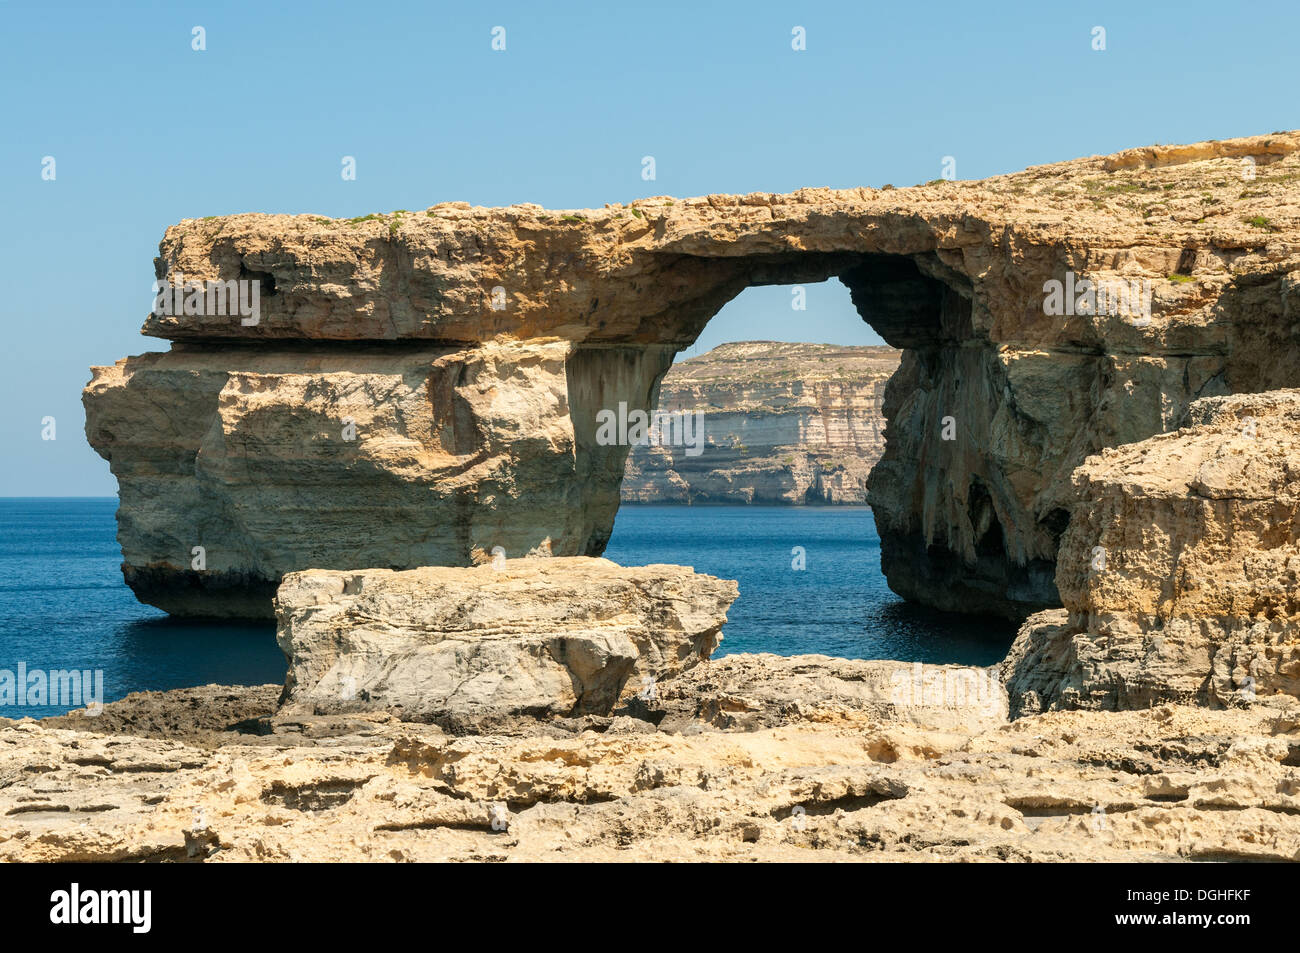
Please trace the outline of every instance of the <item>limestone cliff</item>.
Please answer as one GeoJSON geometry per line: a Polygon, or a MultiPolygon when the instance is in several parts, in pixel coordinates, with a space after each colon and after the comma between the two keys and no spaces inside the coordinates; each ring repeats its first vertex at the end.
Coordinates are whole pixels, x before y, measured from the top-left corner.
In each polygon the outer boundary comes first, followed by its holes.
{"type": "Polygon", "coordinates": [[[1092,456],[1074,474],[1075,497],[1071,521],[1062,543],[1057,579],[1066,608],[1034,616],[1025,624],[1007,660],[1007,679],[1014,712],[1059,708],[1126,709],[1176,702],[1238,707],[1273,694],[1300,695],[1300,391],[1201,399],[1190,406],[1186,428],[1092,456]]]}
{"type": "Polygon", "coordinates": [[[704,444],[696,454],[683,444],[635,445],[629,454],[622,486],[622,501],[644,503],[704,503],[865,504],[868,473],[884,451],[884,420],[881,412],[885,383],[898,366],[900,353],[888,347],[854,347],[757,341],[724,344],[706,353],[674,364],[660,383],[658,410],[673,413],[700,413],[704,444]]]}
{"type": "Polygon", "coordinates": [[[166,230],[154,270],[166,282],[258,281],[261,312],[245,320],[198,306],[149,315],[144,332],[173,340],[173,350],[98,369],[85,394],[88,438],[118,476],[124,573],[140,598],[176,612],[269,615],[271,590],[286,572],[309,568],[406,567],[484,562],[497,545],[509,554],[599,555],[613,525],[628,446],[598,441],[597,416],[612,407],[653,408],[662,374],[725,302],[750,285],[841,279],[865,320],[904,355],[884,394],[885,450],[868,483],[887,579],[899,594],[945,608],[1022,614],[1060,604],[1053,577],[1059,537],[1069,521],[1070,473],[1090,454],[1170,429],[1195,398],[1300,385],[1300,330],[1294,298],[1300,270],[1300,133],[1180,146],[1156,146],[1051,165],[977,182],[939,182],[907,189],[806,189],[790,194],[645,199],[592,211],[550,212],[531,204],[491,210],[454,204],[352,220],[253,214],[185,221],[166,230]],[[1138,286],[1137,303],[1084,293],[1085,282],[1138,286]]]}

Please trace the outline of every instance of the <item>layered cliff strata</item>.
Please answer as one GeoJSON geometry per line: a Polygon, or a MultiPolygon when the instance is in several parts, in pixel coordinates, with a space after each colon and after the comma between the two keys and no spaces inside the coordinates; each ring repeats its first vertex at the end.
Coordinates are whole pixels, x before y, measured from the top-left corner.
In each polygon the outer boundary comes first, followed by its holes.
{"type": "Polygon", "coordinates": [[[1300,385],[1300,337],[1293,292],[1300,275],[1300,134],[1281,134],[1184,146],[1159,146],[1045,166],[977,182],[938,182],[916,187],[653,199],[564,214],[529,205],[490,210],[455,204],[351,220],[249,214],[183,222],[167,230],[155,268],[160,280],[259,282],[261,312],[249,318],[183,308],[149,316],[144,332],[174,341],[173,350],[98,369],[85,394],[88,436],[120,481],[119,531],[127,580],[141,598],[175,612],[269,615],[272,588],[286,572],[309,569],[481,563],[499,545],[512,557],[547,548],[556,555],[599,555],[611,531],[628,446],[599,441],[596,420],[602,409],[654,407],[661,376],[723,304],[747,286],[841,279],[865,320],[904,356],[884,395],[885,450],[868,483],[889,584],[902,595],[945,608],[1022,614],[1059,603],[1053,577],[1058,543],[1068,518],[1071,472],[1089,454],[1168,430],[1196,397],[1300,385]],[[1097,296],[1084,281],[1136,293],[1097,296]]]}
{"type": "Polygon", "coordinates": [[[868,474],[884,451],[884,420],[881,410],[885,385],[898,366],[901,353],[888,347],[858,347],[755,341],[720,345],[707,353],[674,364],[661,381],[657,411],[668,414],[697,414],[702,429],[695,446],[660,439],[631,447],[622,484],[623,502],[678,503],[865,504],[868,474]]]}
{"type": "Polygon", "coordinates": [[[669,678],[710,657],[720,640],[726,611],[737,595],[737,584],[676,566],[621,567],[605,559],[539,557],[466,568],[437,567],[405,571],[311,571],[288,574],[277,593],[278,641],[289,662],[282,713],[333,714],[386,710],[408,721],[433,722],[449,728],[482,730],[524,717],[545,718],[608,714],[625,694],[654,694],[657,680],[669,678]]]}
{"type": "Polygon", "coordinates": [[[1074,474],[1076,499],[1060,551],[1057,581],[1066,608],[1031,617],[1021,631],[1007,661],[1007,683],[1014,711],[1022,713],[1054,708],[1136,709],[1170,701],[1240,707],[1272,694],[1300,695],[1300,390],[1200,399],[1190,406],[1185,428],[1091,456],[1074,474]]]}

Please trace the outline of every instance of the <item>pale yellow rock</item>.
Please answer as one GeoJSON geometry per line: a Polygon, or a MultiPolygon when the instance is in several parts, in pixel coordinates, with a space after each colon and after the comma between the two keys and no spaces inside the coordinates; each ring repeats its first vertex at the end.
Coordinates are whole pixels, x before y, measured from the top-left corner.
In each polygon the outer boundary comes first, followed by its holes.
{"type": "Polygon", "coordinates": [[[1174,701],[1236,707],[1273,694],[1300,695],[1300,390],[1202,399],[1191,406],[1186,428],[1091,456],[1073,475],[1077,497],[1061,549],[1057,578],[1066,609],[1032,617],[1024,626],[1006,664],[1013,711],[1034,711],[1049,707],[1129,708],[1174,701]]]}
{"type": "MultiPolygon", "coordinates": [[[[1053,861],[1300,860],[1300,712],[1294,699],[1224,711],[1169,705],[1138,712],[1057,712],[1007,721],[955,706],[943,728],[924,727],[904,707],[855,706],[854,674],[815,658],[752,657],[737,663],[761,696],[769,663],[781,695],[793,674],[828,687],[846,677],[827,705],[805,698],[778,721],[752,730],[722,730],[706,721],[684,731],[627,730],[627,717],[595,723],[604,731],[551,729],[551,734],[447,736],[435,727],[386,721],[265,720],[265,731],[190,742],[94,733],[32,722],[0,723],[0,860],[403,861],[427,860],[494,861],[1053,861]]],[[[176,706],[174,734],[183,739],[192,706],[176,706]]],[[[157,698],[150,709],[161,724],[157,698]]]]}
{"type": "Polygon", "coordinates": [[[212,314],[149,317],[144,330],[185,346],[97,372],[85,395],[88,437],[119,476],[125,573],[139,597],[171,611],[267,615],[272,589],[285,572],[311,568],[471,564],[500,544],[514,557],[548,545],[556,555],[600,555],[611,531],[627,448],[597,443],[595,415],[620,405],[650,410],[662,374],[722,305],[748,286],[841,279],[865,320],[904,356],[885,393],[886,447],[867,487],[881,538],[883,570],[895,592],[937,607],[1018,616],[1059,605],[1054,565],[1075,468],[1090,454],[1169,430],[1197,397],[1300,386],[1300,332],[1295,309],[1300,253],[1300,133],[1286,133],[1072,160],[979,181],[934,183],[905,189],[803,189],[791,194],[648,199],[593,211],[551,212],[532,205],[487,210],[458,203],[358,220],[251,214],[185,221],[166,230],[157,273],[171,281],[258,280],[263,289],[258,323],[212,314]],[[1048,281],[1136,282],[1138,301],[1052,311],[1048,281]],[[343,416],[366,422],[354,447],[338,442],[343,416]],[[206,570],[192,567],[192,548],[210,551],[206,570]],[[374,540],[387,558],[357,558],[374,540]]]}
{"type": "Polygon", "coordinates": [[[727,610],[739,591],[736,583],[671,565],[622,567],[604,559],[577,557],[502,560],[474,568],[430,567],[398,572],[382,569],[345,571],[314,570],[288,574],[276,593],[277,639],[289,662],[282,714],[336,714],[385,710],[407,721],[433,722],[456,731],[487,730],[521,719],[608,714],[622,698],[707,660],[720,642],[727,610]]]}

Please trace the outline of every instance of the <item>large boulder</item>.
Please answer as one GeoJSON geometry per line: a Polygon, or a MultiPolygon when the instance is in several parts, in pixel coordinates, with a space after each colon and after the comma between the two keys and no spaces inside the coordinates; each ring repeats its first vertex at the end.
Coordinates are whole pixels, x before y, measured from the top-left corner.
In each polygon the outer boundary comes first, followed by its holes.
{"type": "Polygon", "coordinates": [[[1005,664],[1013,713],[1055,708],[1135,709],[1171,701],[1221,706],[1246,704],[1277,693],[1300,696],[1300,390],[1286,390],[1252,395],[1206,398],[1191,404],[1185,428],[1091,456],[1073,475],[1077,497],[1059,556],[1057,583],[1066,609],[1039,613],[1024,625],[1005,664]]]}
{"type": "Polygon", "coordinates": [[[386,710],[408,721],[434,722],[455,730],[490,727],[521,717],[554,717],[609,713],[623,696],[635,694],[708,658],[719,642],[727,610],[738,594],[737,584],[673,565],[622,567],[599,557],[538,557],[468,568],[428,567],[413,570],[307,571],[288,574],[277,592],[278,641],[289,662],[282,712],[320,714],[386,710]]]}

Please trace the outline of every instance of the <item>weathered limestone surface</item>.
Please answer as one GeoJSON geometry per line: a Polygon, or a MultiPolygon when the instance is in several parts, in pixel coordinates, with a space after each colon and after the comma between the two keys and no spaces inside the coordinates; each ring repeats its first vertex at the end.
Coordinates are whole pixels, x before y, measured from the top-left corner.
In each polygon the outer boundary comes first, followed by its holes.
{"type": "MultiPolygon", "coordinates": [[[[98,369],[86,392],[88,438],[97,447],[109,447],[119,485],[119,530],[126,580],[142,600],[178,614],[269,616],[274,589],[285,571],[318,567],[455,565],[490,559],[496,545],[514,557],[537,551],[569,556],[604,547],[617,503],[616,487],[606,486],[599,455],[577,450],[568,416],[570,361],[566,345],[485,345],[468,351],[423,345],[411,350],[379,346],[283,351],[227,347],[148,354],[98,369]],[[204,548],[204,571],[190,571],[195,546],[204,548]]],[[[618,373],[603,375],[604,385],[617,390],[618,373]]]]}
{"type": "Polygon", "coordinates": [[[272,716],[275,688],[186,690],[168,712],[163,696],[145,702],[155,738],[126,733],[136,696],[106,706],[100,718],[70,716],[54,722],[0,722],[0,861],[663,861],[667,860],[1056,861],[1300,860],[1300,708],[1288,697],[1263,698],[1248,707],[1216,711],[1172,704],[1135,712],[1056,711],[1008,722],[967,704],[917,706],[893,700],[888,663],[848,663],[815,657],[742,656],[701,664],[673,681],[676,705],[709,716],[689,720],[591,716],[550,722],[501,734],[452,736],[432,724],[403,724],[381,713],[343,716],[272,716]],[[205,691],[240,718],[239,727],[219,733],[193,723],[205,691]],[[796,704],[777,704],[800,680],[819,689],[811,697],[795,687],[796,704]],[[733,722],[717,716],[718,700],[734,696],[733,722]],[[227,700],[242,691],[250,697],[242,706],[227,700]]]}
{"type": "Polygon", "coordinates": [[[737,596],[737,584],[677,566],[657,565],[624,568],[602,558],[539,558],[468,568],[435,567],[412,570],[310,571],[288,574],[276,595],[277,639],[289,662],[283,712],[317,714],[387,710],[405,721],[427,721],[460,731],[504,725],[522,716],[542,718],[608,714],[624,695],[644,690],[653,680],[669,678],[709,657],[720,641],[727,609],[737,596]]]}
{"type": "Polygon", "coordinates": [[[628,455],[622,487],[623,502],[656,503],[864,504],[869,473],[884,451],[885,422],[881,410],[886,383],[898,366],[901,352],[885,347],[858,347],[757,341],[726,344],[672,366],[660,384],[658,410],[669,413],[699,413],[706,443],[696,452],[682,444],[637,445],[628,455]]]}
{"type": "Polygon", "coordinates": [[[1186,428],[1091,456],[1073,475],[1077,497],[1061,548],[1056,578],[1066,609],[1038,614],[1026,622],[1006,662],[1013,712],[1030,712],[1050,708],[1138,708],[1170,701],[1238,707],[1257,695],[1300,695],[1300,390],[1200,399],[1190,406],[1186,428]]]}
{"type": "Polygon", "coordinates": [[[140,598],[173,611],[269,615],[271,591],[285,572],[313,568],[475,564],[500,544],[514,557],[548,546],[555,555],[600,555],[609,536],[628,447],[597,444],[595,418],[602,408],[653,408],[662,374],[724,303],[749,285],[841,279],[865,320],[904,355],[885,393],[886,447],[868,485],[887,577],[896,592],[942,608],[1022,614],[1059,605],[1054,576],[1057,545],[1067,518],[1071,471],[1089,454],[1171,429],[1197,397],[1300,386],[1300,326],[1294,306],[1300,266],[1300,134],[1280,134],[1183,146],[1157,146],[1050,165],[976,182],[944,182],[904,189],[806,189],[790,194],[646,199],[593,211],[556,213],[531,205],[486,210],[458,203],[358,220],[254,214],[184,221],[165,232],[155,273],[170,280],[259,280],[262,290],[259,322],[209,315],[149,316],[144,331],[175,341],[172,351],[98,368],[85,394],[88,436],[119,478],[125,574],[140,598]],[[1044,313],[1044,282],[1077,278],[1151,282],[1151,315],[1099,308],[1055,316],[1044,313]],[[345,416],[356,420],[356,441],[342,440],[345,416]],[[205,568],[192,568],[194,546],[206,549],[205,568]]]}

